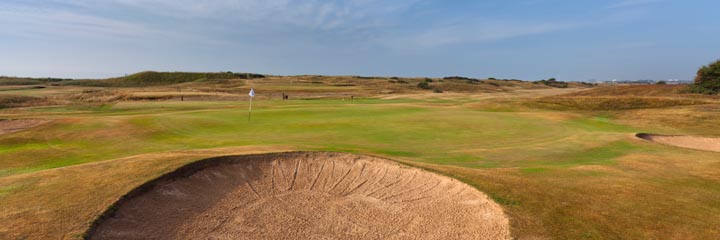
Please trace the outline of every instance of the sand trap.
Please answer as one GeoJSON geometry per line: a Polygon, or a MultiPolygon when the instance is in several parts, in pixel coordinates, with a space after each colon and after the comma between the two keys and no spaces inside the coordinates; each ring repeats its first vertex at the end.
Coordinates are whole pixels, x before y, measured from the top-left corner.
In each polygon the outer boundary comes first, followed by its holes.
{"type": "Polygon", "coordinates": [[[10,120],[0,119],[0,135],[7,134],[20,131],[41,125],[45,123],[49,122],[49,120],[35,119],[24,119],[10,120]]]}
{"type": "Polygon", "coordinates": [[[87,235],[90,239],[418,239],[510,239],[509,223],[501,208],[484,194],[465,184],[453,179],[378,158],[339,153],[311,152],[283,153],[224,157],[204,160],[185,166],[156,180],[149,182],[127,194],[93,224],[87,235]]]}
{"type": "Polygon", "coordinates": [[[709,151],[720,152],[720,138],[699,137],[693,136],[664,135],[651,134],[645,133],[637,133],[636,136],[643,139],[667,145],[679,147],[692,149],[709,151]]]}

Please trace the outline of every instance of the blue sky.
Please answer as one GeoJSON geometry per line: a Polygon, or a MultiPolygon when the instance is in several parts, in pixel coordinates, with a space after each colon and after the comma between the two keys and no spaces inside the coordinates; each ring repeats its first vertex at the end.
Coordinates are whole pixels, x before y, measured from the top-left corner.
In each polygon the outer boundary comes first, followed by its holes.
{"type": "Polygon", "coordinates": [[[698,67],[720,58],[720,19],[717,14],[720,4],[717,0],[362,0],[228,0],[206,1],[181,0],[4,0],[0,4],[0,75],[14,76],[95,78],[116,76],[146,70],[171,71],[232,71],[287,75],[303,74],[443,77],[453,75],[533,80],[555,77],[561,80],[660,79],[691,79],[698,67]]]}

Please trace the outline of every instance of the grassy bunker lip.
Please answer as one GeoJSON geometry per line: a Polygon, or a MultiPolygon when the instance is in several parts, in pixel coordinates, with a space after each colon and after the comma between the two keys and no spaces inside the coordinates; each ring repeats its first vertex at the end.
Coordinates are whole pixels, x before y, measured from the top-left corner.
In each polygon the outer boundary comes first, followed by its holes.
{"type": "Polygon", "coordinates": [[[665,145],[683,148],[706,151],[720,152],[720,138],[704,137],[699,136],[679,135],[668,135],[645,133],[637,133],[635,136],[641,139],[665,145]]]}
{"type": "Polygon", "coordinates": [[[509,223],[501,208],[477,189],[451,178],[377,157],[331,152],[285,152],[276,153],[216,157],[193,162],[143,184],[124,195],[94,221],[85,234],[85,239],[190,238],[202,236],[260,238],[278,238],[282,237],[301,238],[327,236],[346,238],[388,237],[393,236],[436,238],[465,238],[510,239],[509,223]],[[452,227],[448,227],[447,221],[453,221],[452,227]]]}

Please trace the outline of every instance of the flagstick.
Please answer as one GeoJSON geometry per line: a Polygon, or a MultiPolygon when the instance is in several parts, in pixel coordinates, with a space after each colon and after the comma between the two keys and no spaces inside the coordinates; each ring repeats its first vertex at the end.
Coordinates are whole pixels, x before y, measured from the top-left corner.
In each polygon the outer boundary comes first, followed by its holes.
{"type": "Polygon", "coordinates": [[[252,108],[252,103],[253,97],[251,97],[249,106],[248,117],[248,123],[250,120],[252,108]]]}

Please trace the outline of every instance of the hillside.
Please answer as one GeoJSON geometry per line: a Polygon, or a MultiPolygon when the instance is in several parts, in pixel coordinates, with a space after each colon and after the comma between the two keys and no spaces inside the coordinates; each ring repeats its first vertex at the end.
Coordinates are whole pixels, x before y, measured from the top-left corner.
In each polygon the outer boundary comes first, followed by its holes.
{"type": "Polygon", "coordinates": [[[35,85],[48,83],[53,82],[59,82],[64,81],[70,79],[50,78],[34,78],[20,77],[16,77],[0,76],[0,86],[21,85],[35,85]]]}
{"type": "Polygon", "coordinates": [[[236,79],[244,79],[263,78],[266,76],[252,73],[239,73],[227,72],[209,73],[187,72],[162,72],[146,71],[126,76],[101,80],[86,80],[66,81],[62,83],[66,85],[93,86],[102,87],[140,87],[166,85],[190,82],[236,79]]]}
{"type": "Polygon", "coordinates": [[[608,96],[623,96],[646,97],[668,97],[684,95],[685,96],[692,96],[696,94],[687,94],[688,85],[601,85],[601,86],[583,91],[576,92],[564,95],[570,97],[585,97],[608,96]]]}

